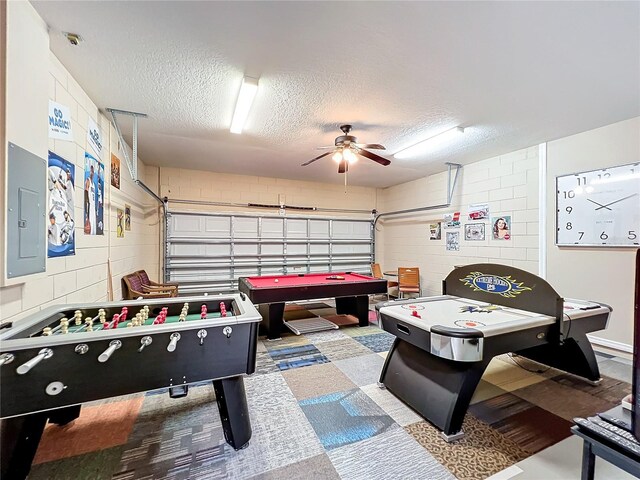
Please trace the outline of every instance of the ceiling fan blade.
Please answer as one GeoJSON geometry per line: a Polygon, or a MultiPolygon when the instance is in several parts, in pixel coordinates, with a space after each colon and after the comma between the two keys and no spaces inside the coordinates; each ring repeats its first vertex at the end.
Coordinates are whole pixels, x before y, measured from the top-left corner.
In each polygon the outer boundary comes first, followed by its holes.
{"type": "Polygon", "coordinates": [[[334,145],[330,145],[332,146],[324,146],[318,147],[316,148],[320,150],[325,149],[334,149],[337,147],[334,145]]]}
{"type": "Polygon", "coordinates": [[[348,170],[348,161],[344,159],[339,163],[338,173],[346,173],[348,170]]]}
{"type": "Polygon", "coordinates": [[[370,159],[384,166],[390,165],[391,161],[383,157],[363,149],[358,149],[357,152],[358,154],[370,159]]]}
{"type": "Polygon", "coordinates": [[[302,164],[301,166],[306,166],[326,156],[331,154],[332,153],[331,151],[322,154],[315,158],[302,164]]]}
{"type": "Polygon", "coordinates": [[[386,150],[386,149],[383,145],[379,144],[354,144],[359,148],[378,149],[382,150],[386,150]]]}

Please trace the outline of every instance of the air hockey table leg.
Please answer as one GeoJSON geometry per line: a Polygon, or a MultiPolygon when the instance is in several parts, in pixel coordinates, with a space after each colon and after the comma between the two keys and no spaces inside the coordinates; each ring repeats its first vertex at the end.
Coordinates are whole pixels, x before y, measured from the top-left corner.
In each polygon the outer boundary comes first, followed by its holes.
{"type": "Polygon", "coordinates": [[[50,412],[40,412],[38,413],[3,419],[0,423],[0,478],[15,480],[25,480],[29,472],[50,412]]]}
{"type": "Polygon", "coordinates": [[[252,434],[249,414],[245,390],[242,376],[229,378],[220,380],[214,380],[213,384],[224,433],[225,439],[234,449],[238,450],[247,447],[252,434]]]}

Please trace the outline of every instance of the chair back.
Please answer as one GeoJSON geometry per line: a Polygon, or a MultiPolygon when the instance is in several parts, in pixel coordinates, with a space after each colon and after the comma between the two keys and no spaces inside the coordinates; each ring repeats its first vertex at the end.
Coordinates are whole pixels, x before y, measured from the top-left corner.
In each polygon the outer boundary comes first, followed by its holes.
{"type": "Polygon", "coordinates": [[[150,286],[150,281],[148,275],[145,270],[140,270],[134,273],[138,275],[138,276],[143,286],[150,286]]]}
{"type": "Polygon", "coordinates": [[[138,297],[137,293],[142,292],[142,285],[139,278],[137,274],[129,274],[122,277],[122,294],[124,299],[134,299],[138,297]]]}
{"type": "Polygon", "coordinates": [[[380,265],[379,263],[372,263],[371,266],[372,275],[374,278],[381,279],[383,278],[383,276],[380,265]]]}
{"type": "Polygon", "coordinates": [[[398,277],[399,289],[402,290],[403,288],[414,289],[418,289],[419,292],[420,284],[420,275],[418,267],[398,267],[398,277]]]}

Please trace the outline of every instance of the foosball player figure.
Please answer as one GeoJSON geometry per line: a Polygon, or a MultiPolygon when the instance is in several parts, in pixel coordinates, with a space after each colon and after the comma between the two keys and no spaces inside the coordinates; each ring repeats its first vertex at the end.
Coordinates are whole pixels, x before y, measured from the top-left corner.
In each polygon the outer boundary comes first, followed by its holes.
{"type": "Polygon", "coordinates": [[[206,319],[207,317],[207,308],[206,304],[203,304],[201,307],[201,319],[206,319]]]}
{"type": "Polygon", "coordinates": [[[43,330],[42,334],[43,336],[47,336],[52,335],[52,331],[51,327],[45,327],[43,330]]]}
{"type": "Polygon", "coordinates": [[[68,332],[69,320],[65,317],[63,317],[60,321],[60,328],[61,334],[67,334],[68,332]]]}
{"type": "Polygon", "coordinates": [[[81,325],[82,321],[82,313],[79,309],[74,312],[74,317],[76,327],[77,326],[81,325]]]}
{"type": "Polygon", "coordinates": [[[224,302],[220,302],[220,313],[221,317],[227,317],[226,306],[224,302]]]}

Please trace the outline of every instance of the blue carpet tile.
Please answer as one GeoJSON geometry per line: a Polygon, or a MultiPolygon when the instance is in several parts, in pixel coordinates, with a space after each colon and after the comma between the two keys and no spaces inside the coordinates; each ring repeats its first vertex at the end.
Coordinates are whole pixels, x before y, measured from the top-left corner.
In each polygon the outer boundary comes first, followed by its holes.
{"type": "Polygon", "coordinates": [[[313,345],[303,345],[299,346],[279,349],[270,351],[269,354],[276,363],[277,367],[281,370],[285,370],[318,364],[328,363],[329,359],[324,355],[313,345]]]}
{"type": "Polygon", "coordinates": [[[324,447],[329,450],[354,443],[374,436],[384,431],[395,423],[378,405],[359,389],[354,389],[344,392],[338,392],[300,401],[299,404],[324,447]]]}

